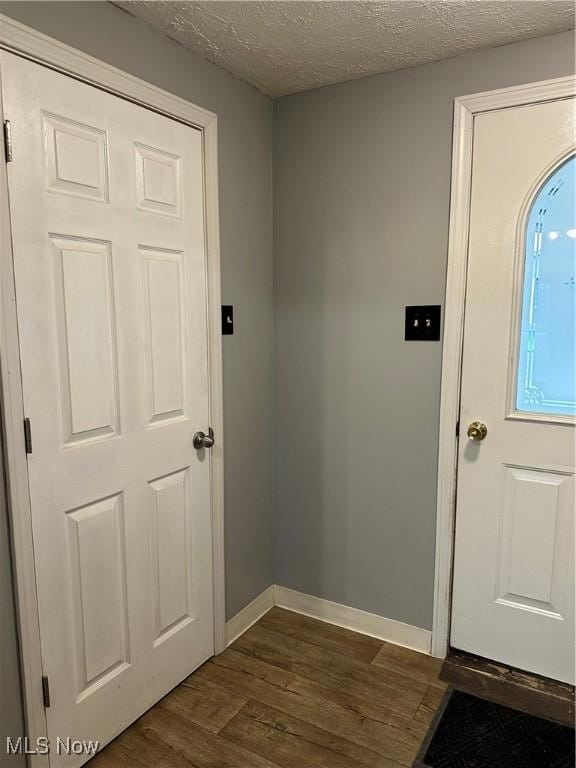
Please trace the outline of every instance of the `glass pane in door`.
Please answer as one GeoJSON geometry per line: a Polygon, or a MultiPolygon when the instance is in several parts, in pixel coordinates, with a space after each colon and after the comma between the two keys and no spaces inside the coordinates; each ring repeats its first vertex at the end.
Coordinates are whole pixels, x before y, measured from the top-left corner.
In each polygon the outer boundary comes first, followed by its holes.
{"type": "Polygon", "coordinates": [[[575,345],[576,299],[575,273],[576,269],[575,156],[572,156],[552,173],[539,190],[530,209],[525,234],[524,272],[519,353],[516,395],[516,410],[541,414],[576,415],[575,345]]]}

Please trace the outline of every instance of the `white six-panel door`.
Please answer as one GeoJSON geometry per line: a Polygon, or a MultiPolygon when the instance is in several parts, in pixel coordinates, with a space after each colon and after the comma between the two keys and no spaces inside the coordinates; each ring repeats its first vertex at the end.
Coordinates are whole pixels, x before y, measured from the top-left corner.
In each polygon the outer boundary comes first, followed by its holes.
{"type": "Polygon", "coordinates": [[[546,189],[544,203],[534,202],[543,185],[575,151],[574,99],[567,99],[483,113],[475,117],[471,206],[462,376],[451,641],[452,646],[561,681],[574,682],[574,392],[561,392],[557,399],[542,381],[557,379],[554,387],[570,390],[570,374],[564,370],[574,336],[574,250],[576,231],[572,209],[564,220],[550,221],[557,196],[570,195],[568,175],[546,189]],[[474,420],[485,423],[488,432],[482,441],[467,438],[467,429],[474,420]],[[565,323],[549,322],[542,313],[565,312],[565,323]],[[528,217],[535,203],[537,208],[533,227],[528,217]]]}
{"type": "MultiPolygon", "coordinates": [[[[5,116],[12,125],[14,160],[9,166],[9,188],[25,414],[32,423],[32,451],[28,460],[43,669],[50,682],[51,702],[47,712],[48,736],[108,741],[213,653],[213,608],[209,454],[193,449],[193,433],[209,426],[202,138],[201,132],[14,55],[1,52],[5,116]]],[[[52,761],[56,766],[69,764],[61,755],[52,761]]]]}

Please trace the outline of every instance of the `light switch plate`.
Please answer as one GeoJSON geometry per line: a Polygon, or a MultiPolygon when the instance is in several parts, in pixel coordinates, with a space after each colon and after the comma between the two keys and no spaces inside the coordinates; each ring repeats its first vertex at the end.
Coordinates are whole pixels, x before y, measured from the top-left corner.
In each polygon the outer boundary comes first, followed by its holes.
{"type": "Polygon", "coordinates": [[[424,306],[406,306],[405,311],[405,341],[436,341],[440,340],[441,320],[441,305],[426,305],[424,306]]]}
{"type": "Polygon", "coordinates": [[[231,305],[222,305],[222,335],[233,335],[234,331],[233,306],[231,305]]]}

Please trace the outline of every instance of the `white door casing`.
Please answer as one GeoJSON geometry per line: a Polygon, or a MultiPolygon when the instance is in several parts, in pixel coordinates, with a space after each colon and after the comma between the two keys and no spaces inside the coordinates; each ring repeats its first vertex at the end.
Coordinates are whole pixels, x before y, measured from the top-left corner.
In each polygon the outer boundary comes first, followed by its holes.
{"type": "Polygon", "coordinates": [[[1,55],[4,114],[12,122],[15,162],[9,165],[9,187],[25,414],[32,422],[33,451],[28,460],[43,668],[51,683],[51,705],[47,712],[48,736],[109,740],[214,652],[210,457],[192,447],[192,433],[209,425],[208,347],[202,132],[3,51],[1,55]]]}
{"type": "Polygon", "coordinates": [[[451,642],[453,646],[561,681],[574,682],[574,427],[566,418],[541,417],[514,413],[512,398],[517,347],[518,301],[522,289],[523,233],[527,209],[539,185],[560,160],[574,151],[574,101],[565,99],[488,112],[475,116],[468,252],[468,266],[462,371],[451,642]],[[488,424],[486,440],[475,444],[466,439],[467,425],[476,419],[488,424]]]}

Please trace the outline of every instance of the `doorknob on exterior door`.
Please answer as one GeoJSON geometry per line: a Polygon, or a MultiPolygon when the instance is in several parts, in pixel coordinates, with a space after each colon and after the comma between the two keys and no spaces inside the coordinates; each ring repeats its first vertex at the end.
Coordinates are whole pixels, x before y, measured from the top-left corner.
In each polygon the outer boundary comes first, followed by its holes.
{"type": "Polygon", "coordinates": [[[208,430],[208,435],[201,431],[195,432],[193,439],[193,446],[198,450],[205,448],[209,448],[213,447],[214,443],[214,432],[211,426],[208,430]]]}
{"type": "Polygon", "coordinates": [[[484,440],[487,434],[487,428],[486,424],[478,421],[473,421],[469,426],[467,430],[467,435],[469,439],[475,442],[479,442],[484,440]]]}

